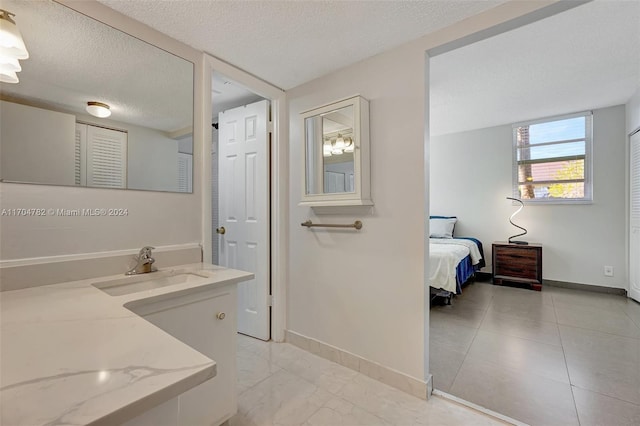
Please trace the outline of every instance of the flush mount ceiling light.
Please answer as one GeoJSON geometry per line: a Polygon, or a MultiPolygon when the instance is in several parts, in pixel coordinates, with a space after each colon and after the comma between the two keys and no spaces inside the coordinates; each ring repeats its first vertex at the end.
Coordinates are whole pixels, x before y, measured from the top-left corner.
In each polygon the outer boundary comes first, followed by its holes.
{"type": "Polygon", "coordinates": [[[86,111],[90,114],[96,117],[101,118],[105,118],[111,116],[110,106],[104,103],[92,101],[87,103],[86,111]]]}
{"type": "Polygon", "coordinates": [[[27,59],[29,55],[21,35],[14,20],[12,19],[15,15],[5,10],[0,9],[0,81],[7,83],[19,83],[16,72],[22,71],[18,59],[27,59]]]}

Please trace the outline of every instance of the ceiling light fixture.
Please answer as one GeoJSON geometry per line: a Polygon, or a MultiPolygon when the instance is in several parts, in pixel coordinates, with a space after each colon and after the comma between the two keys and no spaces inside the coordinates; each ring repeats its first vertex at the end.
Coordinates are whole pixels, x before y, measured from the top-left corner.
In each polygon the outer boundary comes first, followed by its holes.
{"type": "Polygon", "coordinates": [[[96,117],[101,118],[105,118],[111,116],[110,106],[104,103],[92,101],[87,103],[86,111],[90,114],[96,117]]]}
{"type": "Polygon", "coordinates": [[[18,59],[27,59],[29,55],[21,35],[14,20],[12,19],[15,15],[5,10],[0,9],[0,81],[7,83],[19,83],[16,73],[22,69],[19,63],[18,59]]]}

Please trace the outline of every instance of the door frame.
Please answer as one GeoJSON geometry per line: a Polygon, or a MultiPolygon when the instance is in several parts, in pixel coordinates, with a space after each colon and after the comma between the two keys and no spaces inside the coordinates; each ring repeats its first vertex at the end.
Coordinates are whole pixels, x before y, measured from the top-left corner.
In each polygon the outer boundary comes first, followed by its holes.
{"type": "Polygon", "coordinates": [[[287,259],[288,247],[288,192],[289,188],[288,161],[288,109],[285,91],[206,53],[203,53],[201,90],[204,95],[202,99],[202,121],[205,133],[203,146],[200,147],[202,172],[201,176],[202,192],[202,222],[203,259],[212,259],[212,213],[211,168],[211,145],[212,129],[211,125],[212,107],[211,99],[212,87],[211,79],[214,71],[220,73],[241,84],[271,102],[271,107],[272,132],[270,152],[270,271],[272,301],[271,312],[271,340],[282,343],[285,338],[286,314],[287,259]]]}

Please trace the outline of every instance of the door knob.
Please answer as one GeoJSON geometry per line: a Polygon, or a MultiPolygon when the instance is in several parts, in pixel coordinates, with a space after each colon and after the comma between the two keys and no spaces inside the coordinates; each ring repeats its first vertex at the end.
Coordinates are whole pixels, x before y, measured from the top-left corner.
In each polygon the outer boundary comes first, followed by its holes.
{"type": "Polygon", "coordinates": [[[227,315],[223,312],[221,312],[216,315],[217,319],[222,320],[224,320],[226,316],[227,315]]]}
{"type": "Polygon", "coordinates": [[[217,233],[222,235],[225,234],[226,231],[224,227],[220,227],[216,229],[216,231],[217,233]]]}

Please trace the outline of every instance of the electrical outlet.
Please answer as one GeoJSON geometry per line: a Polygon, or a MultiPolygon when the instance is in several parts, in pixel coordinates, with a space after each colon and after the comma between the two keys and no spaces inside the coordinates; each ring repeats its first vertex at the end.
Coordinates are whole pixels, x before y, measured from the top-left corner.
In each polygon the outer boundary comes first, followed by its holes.
{"type": "Polygon", "coordinates": [[[605,265],[604,268],[604,275],[609,277],[613,277],[614,275],[614,270],[613,266],[609,266],[605,265]]]}

